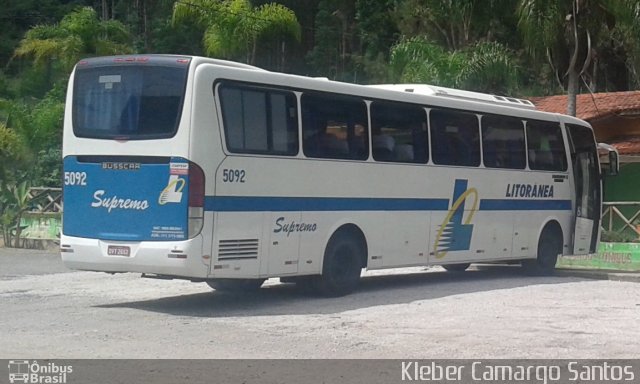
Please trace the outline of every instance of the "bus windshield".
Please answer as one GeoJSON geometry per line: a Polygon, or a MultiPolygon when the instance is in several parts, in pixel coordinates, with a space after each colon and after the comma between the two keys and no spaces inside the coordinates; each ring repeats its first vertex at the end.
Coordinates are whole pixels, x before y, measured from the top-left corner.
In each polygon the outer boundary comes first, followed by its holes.
{"type": "Polygon", "coordinates": [[[188,66],[175,59],[171,62],[151,63],[110,63],[106,65],[102,62],[94,63],[90,58],[86,64],[77,66],[74,84],[72,113],[74,133],[77,137],[111,139],[151,139],[172,137],[176,132],[182,110],[188,70],[188,66]]]}

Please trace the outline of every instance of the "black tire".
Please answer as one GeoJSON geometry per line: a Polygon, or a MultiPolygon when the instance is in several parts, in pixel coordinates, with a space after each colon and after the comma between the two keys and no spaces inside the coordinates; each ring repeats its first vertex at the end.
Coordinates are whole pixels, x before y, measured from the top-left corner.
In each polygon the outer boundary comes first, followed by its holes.
{"type": "Polygon", "coordinates": [[[559,229],[555,229],[550,226],[546,226],[541,233],[538,243],[536,259],[526,260],[522,261],[522,266],[525,272],[526,273],[533,276],[550,276],[554,274],[558,256],[562,251],[562,235],[559,229]]]}
{"type": "Polygon", "coordinates": [[[226,292],[233,292],[240,293],[245,292],[250,292],[258,290],[262,285],[266,279],[217,279],[215,280],[208,280],[207,283],[209,286],[217,291],[226,292]]]}
{"type": "Polygon", "coordinates": [[[315,290],[324,296],[331,297],[343,296],[353,291],[357,286],[359,282],[361,273],[364,248],[360,241],[354,236],[350,236],[348,232],[342,232],[334,235],[330,240],[325,251],[322,275],[315,278],[313,282],[315,290]]]}
{"type": "Polygon", "coordinates": [[[452,264],[442,265],[442,266],[446,271],[451,272],[463,272],[470,267],[470,263],[461,263],[459,264],[452,264]]]}

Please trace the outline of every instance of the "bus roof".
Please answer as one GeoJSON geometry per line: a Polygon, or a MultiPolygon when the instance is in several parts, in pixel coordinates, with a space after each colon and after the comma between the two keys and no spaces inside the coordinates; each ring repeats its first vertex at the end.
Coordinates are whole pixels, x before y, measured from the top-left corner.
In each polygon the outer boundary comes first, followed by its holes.
{"type": "Polygon", "coordinates": [[[434,96],[464,99],[472,101],[477,101],[489,103],[495,103],[508,106],[536,110],[535,106],[532,102],[528,100],[482,93],[436,86],[425,84],[382,84],[378,85],[368,85],[370,87],[403,92],[415,93],[416,94],[434,96]]]}

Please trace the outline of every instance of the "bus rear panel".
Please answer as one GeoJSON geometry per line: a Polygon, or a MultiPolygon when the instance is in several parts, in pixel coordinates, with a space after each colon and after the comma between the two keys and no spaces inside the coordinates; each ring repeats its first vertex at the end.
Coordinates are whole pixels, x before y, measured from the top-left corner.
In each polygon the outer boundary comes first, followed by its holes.
{"type": "Polygon", "coordinates": [[[181,123],[191,59],[177,56],[162,56],[142,57],[129,56],[124,58],[110,57],[83,60],[77,65],[71,82],[66,117],[63,191],[65,208],[61,246],[64,263],[71,268],[115,272],[134,271],[151,273],[206,277],[209,267],[201,262],[202,242],[198,235],[202,227],[204,198],[204,176],[201,168],[188,160],[188,125],[181,123]]]}

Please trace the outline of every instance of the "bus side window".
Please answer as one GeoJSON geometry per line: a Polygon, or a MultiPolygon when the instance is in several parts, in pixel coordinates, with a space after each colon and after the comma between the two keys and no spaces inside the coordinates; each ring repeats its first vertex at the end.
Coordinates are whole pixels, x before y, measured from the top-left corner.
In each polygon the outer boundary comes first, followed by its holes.
{"type": "Polygon", "coordinates": [[[295,95],[289,92],[272,89],[268,89],[232,82],[220,84],[218,93],[221,104],[223,123],[227,148],[230,152],[275,155],[296,155],[298,151],[296,103],[295,95]]]}
{"type": "Polygon", "coordinates": [[[303,148],[305,156],[315,158],[366,160],[368,156],[368,130],[366,106],[362,99],[348,96],[312,92],[303,94],[301,99],[302,111],[303,139],[303,148]]]}
{"type": "Polygon", "coordinates": [[[432,154],[434,163],[440,165],[479,166],[480,162],[479,129],[477,116],[474,114],[455,111],[432,109],[429,114],[431,130],[432,154]]]}
{"type": "Polygon", "coordinates": [[[526,126],[527,143],[529,154],[529,166],[532,170],[563,171],[567,171],[567,162],[564,144],[560,127],[558,123],[539,121],[527,121],[526,126]]]}
{"type": "Polygon", "coordinates": [[[484,166],[491,168],[524,169],[526,164],[524,130],[523,122],[519,119],[511,117],[492,115],[484,115],[481,120],[482,129],[483,151],[484,166]]]}
{"type": "Polygon", "coordinates": [[[374,101],[370,105],[372,130],[372,153],[374,160],[378,161],[412,163],[426,163],[428,158],[426,127],[426,114],[423,107],[414,105],[392,102],[374,101]]]}

